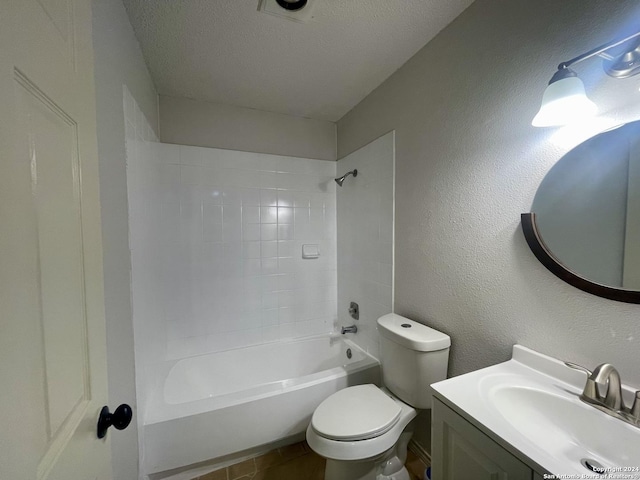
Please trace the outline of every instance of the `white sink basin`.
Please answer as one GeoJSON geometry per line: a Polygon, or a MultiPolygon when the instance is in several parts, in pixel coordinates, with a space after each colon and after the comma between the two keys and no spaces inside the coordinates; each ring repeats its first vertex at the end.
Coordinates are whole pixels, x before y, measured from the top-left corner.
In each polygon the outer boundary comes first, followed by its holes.
{"type": "Polygon", "coordinates": [[[594,459],[605,467],[620,466],[632,466],[634,459],[638,459],[640,444],[640,430],[605,414],[583,403],[575,397],[570,398],[535,388],[519,386],[504,386],[493,391],[490,400],[497,412],[503,416],[516,429],[525,433],[531,442],[553,452],[558,459],[563,459],[567,464],[578,462],[583,458],[594,459]]]}
{"type": "MultiPolygon", "coordinates": [[[[511,361],[434,384],[433,388],[437,396],[517,450],[539,467],[539,470],[558,475],[594,475],[583,465],[583,459],[606,468],[640,467],[640,429],[608,415],[578,400],[587,377],[583,374],[570,369],[556,360],[520,346],[514,346],[514,355],[511,361]]],[[[627,402],[632,391],[627,388],[627,402]]],[[[628,472],[639,476],[640,472],[628,472]]]]}

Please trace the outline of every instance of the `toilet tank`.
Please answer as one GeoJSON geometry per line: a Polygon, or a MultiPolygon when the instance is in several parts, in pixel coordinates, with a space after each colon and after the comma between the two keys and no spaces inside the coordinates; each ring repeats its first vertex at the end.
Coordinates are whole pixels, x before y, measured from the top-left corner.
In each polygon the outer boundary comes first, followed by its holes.
{"type": "Polygon", "coordinates": [[[396,314],[391,313],[378,318],[378,329],[380,336],[380,357],[384,386],[404,402],[418,409],[424,409],[431,408],[431,399],[430,384],[446,379],[450,344],[450,336],[419,323],[396,314]]]}

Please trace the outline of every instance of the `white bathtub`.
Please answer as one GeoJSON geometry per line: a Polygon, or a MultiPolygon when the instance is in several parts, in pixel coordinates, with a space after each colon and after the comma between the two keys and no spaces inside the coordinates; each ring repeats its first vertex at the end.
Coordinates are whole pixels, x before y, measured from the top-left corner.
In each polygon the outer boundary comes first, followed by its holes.
{"type": "Polygon", "coordinates": [[[358,346],[342,337],[321,336],[301,340],[268,344],[188,358],[164,364],[156,373],[156,390],[148,405],[144,424],[143,441],[144,470],[146,474],[156,473],[226,456],[304,433],[316,406],[331,394],[347,386],[368,383],[379,384],[380,370],[378,361],[361,350],[358,346]],[[351,358],[347,358],[347,350],[351,351],[351,358]]]}

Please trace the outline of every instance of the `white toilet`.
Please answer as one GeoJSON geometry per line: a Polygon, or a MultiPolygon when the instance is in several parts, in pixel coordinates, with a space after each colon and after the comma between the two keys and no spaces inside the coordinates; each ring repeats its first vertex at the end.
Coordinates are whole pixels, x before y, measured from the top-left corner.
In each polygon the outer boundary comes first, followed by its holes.
{"type": "Polygon", "coordinates": [[[407,446],[412,434],[410,423],[417,415],[416,409],[431,409],[430,384],[446,379],[450,342],[449,336],[419,323],[395,314],[387,314],[378,319],[378,330],[380,334],[380,358],[385,389],[371,384],[349,387],[337,392],[326,399],[316,408],[306,434],[308,444],[317,453],[327,459],[325,474],[325,480],[410,480],[409,474],[404,466],[407,446]]]}

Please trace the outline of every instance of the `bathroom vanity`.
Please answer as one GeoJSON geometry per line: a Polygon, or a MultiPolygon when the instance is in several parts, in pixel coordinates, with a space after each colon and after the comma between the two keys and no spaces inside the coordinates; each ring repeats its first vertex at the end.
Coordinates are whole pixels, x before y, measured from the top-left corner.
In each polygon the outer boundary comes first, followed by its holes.
{"type": "MultiPolygon", "coordinates": [[[[599,478],[598,470],[603,469],[605,478],[640,478],[640,423],[631,419],[627,422],[606,413],[580,400],[588,378],[585,372],[570,368],[560,361],[516,344],[510,361],[433,384],[432,435],[432,479],[437,480],[499,479],[504,480],[540,480],[547,478],[599,478]]],[[[635,390],[623,385],[620,389],[622,404],[631,407],[635,399],[635,390]]]]}
{"type": "Polygon", "coordinates": [[[467,479],[481,479],[530,480],[534,478],[532,468],[498,443],[493,440],[461,415],[441,401],[436,398],[433,405],[432,414],[432,433],[433,437],[432,450],[432,479],[458,480],[467,479]]]}

